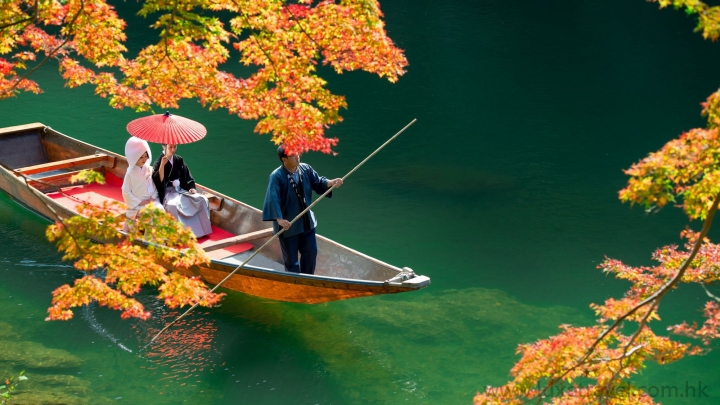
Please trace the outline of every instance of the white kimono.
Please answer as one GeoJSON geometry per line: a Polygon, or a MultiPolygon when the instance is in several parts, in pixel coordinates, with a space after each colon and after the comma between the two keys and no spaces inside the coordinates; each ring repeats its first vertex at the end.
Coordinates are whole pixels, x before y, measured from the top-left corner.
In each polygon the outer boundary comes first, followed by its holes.
{"type": "Polygon", "coordinates": [[[126,216],[130,219],[135,219],[138,213],[146,204],[141,204],[144,200],[153,199],[150,203],[157,208],[162,210],[164,208],[158,198],[158,194],[152,179],[153,170],[149,163],[151,154],[148,142],[132,137],[127,141],[125,148],[125,152],[129,167],[125,175],[122,187],[122,194],[127,207],[126,216]],[[136,164],[139,159],[146,151],[149,157],[143,167],[138,167],[136,164]]]}

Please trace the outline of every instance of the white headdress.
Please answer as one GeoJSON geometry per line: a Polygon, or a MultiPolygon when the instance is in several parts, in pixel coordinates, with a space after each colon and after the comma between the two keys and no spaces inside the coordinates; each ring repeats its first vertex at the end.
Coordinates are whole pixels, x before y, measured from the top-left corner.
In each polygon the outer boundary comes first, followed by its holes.
{"type": "Polygon", "coordinates": [[[144,165],[149,166],[152,159],[150,148],[147,141],[134,137],[130,137],[126,143],[125,148],[125,155],[127,160],[130,167],[135,166],[141,156],[146,152],[148,153],[148,159],[144,165]]]}

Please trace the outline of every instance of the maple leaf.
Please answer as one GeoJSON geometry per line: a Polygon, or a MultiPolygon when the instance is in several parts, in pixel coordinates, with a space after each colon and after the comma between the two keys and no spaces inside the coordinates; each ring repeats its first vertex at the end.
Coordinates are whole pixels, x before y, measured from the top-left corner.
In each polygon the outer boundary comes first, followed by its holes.
{"type": "MultiPolygon", "coordinates": [[[[591,304],[597,318],[597,325],[589,327],[561,325],[561,333],[533,343],[520,345],[517,352],[521,357],[511,370],[512,380],[501,387],[488,387],[474,397],[474,403],[484,405],[537,403],[570,405],[611,404],[654,404],[652,397],[627,380],[644,368],[646,363],[668,364],[689,355],[700,355],[706,353],[702,348],[673,340],[669,337],[656,335],[647,324],[659,319],[658,306],[668,292],[684,283],[700,284],[710,298],[704,308],[705,321],[702,325],[683,323],[667,328],[672,333],[699,339],[706,345],[720,337],[720,298],[708,289],[720,279],[720,246],[707,239],[720,199],[720,141],[718,135],[720,124],[720,89],[703,102],[703,113],[708,119],[707,128],[696,128],[682,134],[625,171],[630,177],[627,186],[619,192],[620,201],[643,205],[650,212],[672,203],[680,203],[688,218],[704,220],[701,232],[686,229],[680,235],[687,240],[684,246],[670,245],[659,248],[651,256],[658,264],[654,266],[630,266],[617,259],[607,258],[598,266],[605,273],[630,282],[631,286],[621,298],[609,298],[602,304],[591,304]],[[557,386],[563,387],[558,394],[557,386]]],[[[652,0],[662,7],[675,6],[698,18],[697,30],[706,38],[716,40],[720,33],[720,6],[710,6],[698,0],[652,0]]]]}
{"type": "Polygon", "coordinates": [[[312,150],[330,153],[339,140],[324,136],[328,126],[341,122],[340,109],[348,107],[344,97],[333,94],[326,88],[327,82],[318,76],[316,66],[321,63],[330,66],[337,72],[363,70],[396,83],[408,64],[403,53],[386,34],[378,1],[371,0],[319,1],[303,0],[296,4],[278,0],[187,0],[172,2],[161,0],[143,0],[139,15],[152,20],[150,25],[158,31],[158,41],[144,47],[133,57],[128,56],[125,44],[127,24],[105,0],[82,0],[52,1],[6,0],[0,10],[0,54],[12,54],[9,59],[0,59],[0,99],[13,97],[21,91],[40,93],[41,88],[27,77],[50,59],[59,60],[60,74],[69,88],[85,85],[95,86],[95,94],[108,99],[109,105],[119,109],[127,107],[139,112],[154,108],[177,108],[182,99],[196,99],[210,110],[223,109],[244,119],[258,120],[255,132],[272,135],[271,142],[284,145],[288,153],[300,153],[312,150]],[[228,58],[232,49],[240,51],[239,63],[258,68],[246,78],[237,77],[228,58]],[[42,58],[36,67],[24,73],[24,62],[42,58]]]}
{"type": "MultiPolygon", "coordinates": [[[[167,263],[180,270],[209,263],[209,258],[199,246],[192,232],[166,212],[149,206],[142,209],[137,216],[136,225],[130,226],[126,236],[120,233],[126,207],[118,202],[106,201],[101,204],[82,203],[78,207],[78,215],[49,226],[45,234],[49,240],[56,243],[58,250],[63,252],[63,260],[74,261],[74,268],[88,274],[74,282],[74,286],[66,285],[57,288],[53,293],[52,305],[48,311],[48,320],[67,320],[73,317],[72,308],[96,302],[100,305],[122,311],[121,317],[147,319],[150,315],[138,301],[132,298],[144,286],[156,286],[159,291],[158,297],[171,307],[196,304],[208,307],[216,305],[224,295],[211,292],[201,280],[170,272],[159,263],[167,263]],[[95,275],[98,270],[105,270],[102,278],[95,275]]],[[[84,170],[73,176],[73,181],[104,183],[103,175],[92,170],[84,170]]]]}

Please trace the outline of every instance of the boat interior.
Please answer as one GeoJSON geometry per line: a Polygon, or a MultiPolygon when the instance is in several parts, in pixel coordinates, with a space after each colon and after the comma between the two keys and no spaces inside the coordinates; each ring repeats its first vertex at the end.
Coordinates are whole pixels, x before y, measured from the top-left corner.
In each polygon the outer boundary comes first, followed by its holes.
{"type": "MultiPolygon", "coordinates": [[[[59,137],[53,132],[39,127],[19,133],[4,135],[1,140],[0,155],[0,163],[18,176],[24,175],[28,180],[29,185],[42,192],[56,203],[74,212],[78,211],[77,206],[86,202],[99,205],[106,201],[114,201],[123,202],[121,190],[124,174],[127,169],[127,163],[123,157],[107,151],[100,150],[79,142],[72,142],[66,137],[59,137]],[[90,169],[99,172],[105,177],[105,184],[71,183],[70,178],[82,170],[90,169]]],[[[246,233],[242,226],[227,230],[228,226],[220,227],[219,223],[229,224],[220,212],[224,210],[238,211],[235,202],[226,202],[226,198],[199,186],[199,190],[207,197],[210,203],[212,228],[214,232],[197,240],[212,259],[241,263],[248,255],[240,255],[249,251],[255,246],[250,242],[265,241],[272,235],[272,229],[265,224],[258,224],[246,233]]],[[[257,255],[253,261],[253,265],[278,271],[285,271],[281,263],[266,256],[257,255]]]]}
{"type": "MultiPolygon", "coordinates": [[[[0,132],[0,164],[20,177],[24,175],[28,180],[29,185],[42,192],[56,203],[75,213],[78,204],[85,202],[96,204],[109,200],[123,202],[121,191],[122,180],[128,165],[124,157],[61,134],[41,124],[31,124],[0,132]],[[70,177],[84,169],[96,170],[105,176],[105,184],[93,184],[71,183],[70,177]]],[[[244,203],[198,185],[197,190],[209,198],[213,233],[197,240],[214,262],[219,262],[232,266],[240,264],[273,235],[269,222],[262,221],[261,211],[244,203]]],[[[400,269],[354,251],[318,235],[319,252],[316,275],[339,278],[382,281],[396,276],[400,269]]],[[[248,264],[259,270],[284,271],[279,243],[275,240],[248,264]]]]}

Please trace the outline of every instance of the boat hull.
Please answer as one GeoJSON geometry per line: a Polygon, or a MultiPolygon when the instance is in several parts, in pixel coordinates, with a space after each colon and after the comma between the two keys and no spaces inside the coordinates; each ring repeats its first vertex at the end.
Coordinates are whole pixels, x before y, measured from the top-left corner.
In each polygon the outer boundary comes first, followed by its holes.
{"type": "MultiPolygon", "coordinates": [[[[314,276],[283,271],[280,244],[273,240],[263,251],[267,261],[273,264],[274,268],[260,267],[252,264],[244,266],[221,285],[227,289],[273,300],[311,304],[384,294],[390,294],[418,290],[430,284],[430,278],[416,275],[410,270],[397,268],[318,235],[318,265],[314,276]]],[[[128,164],[121,156],[71,138],[40,124],[30,124],[21,126],[0,129],[0,149],[4,139],[38,132],[50,165],[57,161],[77,159],[94,154],[106,154],[109,160],[100,167],[106,173],[122,178],[128,164]]],[[[4,164],[0,169],[0,189],[25,206],[52,221],[77,215],[72,206],[62,204],[37,188],[27,184],[23,176],[18,175],[20,169],[4,164]]],[[[210,194],[222,202],[219,209],[211,213],[211,221],[225,232],[237,235],[260,231],[269,225],[261,219],[261,211],[232,198],[198,185],[197,189],[210,194]]],[[[185,269],[166,267],[190,276],[200,276],[205,282],[215,285],[219,283],[235,270],[242,260],[229,251],[220,251],[209,254],[213,259],[209,264],[185,269]]],[[[271,237],[267,236],[251,241],[252,248],[257,249],[271,237]]]]}

